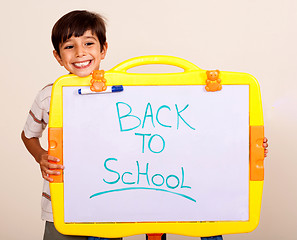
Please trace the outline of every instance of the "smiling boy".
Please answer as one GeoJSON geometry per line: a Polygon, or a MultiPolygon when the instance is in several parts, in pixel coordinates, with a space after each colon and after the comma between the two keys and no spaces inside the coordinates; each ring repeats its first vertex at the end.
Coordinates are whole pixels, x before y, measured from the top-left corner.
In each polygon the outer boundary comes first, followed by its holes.
{"type": "Polygon", "coordinates": [[[80,77],[84,77],[89,75],[95,70],[99,70],[101,60],[103,60],[106,54],[107,47],[107,43],[104,43],[101,48],[100,42],[97,36],[92,33],[92,30],[86,30],[82,36],[78,37],[73,36],[64,42],[60,43],[59,52],[56,50],[53,51],[54,56],[61,66],[62,66],[66,69],[71,73],[76,75],[80,77]]]}
{"type": "MultiPolygon", "coordinates": [[[[54,56],[61,66],[63,66],[67,71],[80,77],[85,77],[89,75],[95,70],[99,70],[101,61],[105,58],[107,48],[105,23],[101,16],[95,13],[84,11],[72,11],[60,18],[54,26],[52,32],[52,41],[54,48],[53,52],[54,56]]],[[[42,196],[42,219],[46,221],[44,236],[43,240],[86,240],[88,237],[78,236],[68,236],[60,234],[54,227],[50,193],[49,188],[49,182],[54,181],[48,175],[57,175],[61,174],[57,171],[65,167],[48,161],[59,163],[59,159],[49,155],[46,150],[41,147],[39,139],[48,123],[49,117],[49,112],[52,84],[43,88],[38,94],[31,108],[24,128],[21,135],[23,141],[27,149],[39,164],[43,179],[45,178],[42,196]]]]}
{"type": "MultiPolygon", "coordinates": [[[[99,70],[101,61],[105,58],[108,45],[106,41],[106,30],[104,21],[100,15],[86,11],[73,11],[60,18],[54,26],[52,32],[52,41],[54,48],[53,52],[54,56],[60,65],[64,67],[67,71],[80,77],[85,77],[89,75],[95,70],[99,70]]],[[[48,123],[52,83],[43,88],[38,94],[31,108],[25,125],[21,135],[23,141],[27,149],[39,164],[42,176],[45,179],[42,196],[42,219],[46,221],[44,236],[43,240],[87,240],[87,237],[80,236],[68,236],[60,234],[54,227],[50,193],[49,188],[49,182],[54,181],[48,176],[61,174],[56,170],[64,169],[64,166],[50,162],[59,162],[59,159],[49,155],[46,150],[41,147],[39,139],[48,123]]],[[[207,237],[201,239],[212,239],[221,240],[223,236],[217,236],[213,237],[207,237]]],[[[267,154],[267,140],[265,137],[263,145],[265,149],[265,157],[267,154]]],[[[163,235],[164,240],[167,235],[163,235]]]]}

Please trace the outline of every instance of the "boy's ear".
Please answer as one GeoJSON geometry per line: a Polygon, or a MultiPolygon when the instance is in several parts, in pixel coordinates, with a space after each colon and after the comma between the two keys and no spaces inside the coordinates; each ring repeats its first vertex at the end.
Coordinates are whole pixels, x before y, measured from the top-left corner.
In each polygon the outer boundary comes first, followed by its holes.
{"type": "Polygon", "coordinates": [[[106,55],[108,47],[108,44],[107,41],[104,45],[102,50],[101,51],[101,59],[104,59],[106,55]]]}
{"type": "Polygon", "coordinates": [[[53,50],[53,54],[54,56],[61,66],[63,66],[62,60],[60,56],[56,50],[53,50]]]}

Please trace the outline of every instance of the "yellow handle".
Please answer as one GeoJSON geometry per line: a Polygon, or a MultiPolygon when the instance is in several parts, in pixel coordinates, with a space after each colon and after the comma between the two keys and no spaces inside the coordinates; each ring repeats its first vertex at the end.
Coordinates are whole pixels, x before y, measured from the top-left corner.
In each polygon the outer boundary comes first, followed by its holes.
{"type": "Polygon", "coordinates": [[[110,71],[119,72],[127,72],[128,69],[139,66],[151,64],[162,64],[171,65],[182,68],[185,72],[201,70],[201,69],[192,63],[188,61],[181,58],[171,56],[157,55],[150,55],[148,56],[143,56],[130,59],[123,62],[119,64],[110,70],[110,71]]]}

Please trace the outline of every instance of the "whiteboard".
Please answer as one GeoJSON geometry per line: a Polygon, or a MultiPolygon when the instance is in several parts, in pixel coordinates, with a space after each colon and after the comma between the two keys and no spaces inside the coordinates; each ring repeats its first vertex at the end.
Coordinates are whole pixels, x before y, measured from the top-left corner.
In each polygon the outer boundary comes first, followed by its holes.
{"type": "Polygon", "coordinates": [[[118,93],[83,95],[77,94],[77,90],[85,87],[63,87],[63,159],[65,168],[64,173],[64,222],[147,222],[156,221],[160,222],[181,221],[247,221],[249,217],[249,85],[224,85],[222,92],[206,92],[201,84],[193,86],[124,86],[124,91],[118,93]]]}

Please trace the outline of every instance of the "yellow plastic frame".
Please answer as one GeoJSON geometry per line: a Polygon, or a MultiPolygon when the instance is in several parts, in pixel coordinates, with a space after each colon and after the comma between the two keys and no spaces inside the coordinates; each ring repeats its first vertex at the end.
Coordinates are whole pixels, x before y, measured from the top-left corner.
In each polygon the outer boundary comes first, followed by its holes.
{"type": "MultiPolygon", "coordinates": [[[[50,184],[51,195],[54,218],[54,222],[57,230],[64,234],[71,235],[96,236],[113,238],[148,233],[167,233],[198,237],[224,234],[241,233],[253,231],[257,226],[259,222],[264,177],[263,176],[263,170],[264,150],[262,146],[264,135],[264,129],[262,107],[259,84],[255,78],[249,74],[243,73],[228,72],[220,71],[221,85],[249,85],[250,99],[250,167],[249,196],[249,221],[201,222],[156,222],[110,223],[64,223],[64,188],[62,176],[58,177],[54,177],[54,182],[50,184]]],[[[169,56],[145,56],[131,59],[123,62],[105,73],[105,77],[107,81],[107,85],[141,86],[150,85],[205,85],[206,77],[206,71],[199,68],[195,65],[183,59],[169,56]],[[184,72],[176,73],[153,74],[127,73],[127,69],[148,64],[163,64],[176,66],[184,69],[184,72]]],[[[91,76],[80,78],[74,75],[66,75],[57,79],[53,86],[50,111],[49,128],[49,154],[63,159],[62,153],[63,149],[63,139],[62,135],[63,129],[63,87],[70,86],[90,86],[91,76]]]]}

